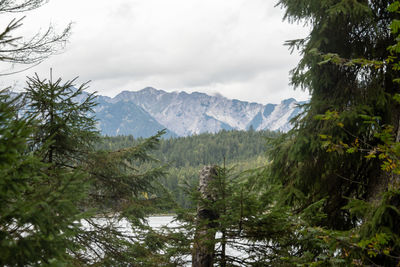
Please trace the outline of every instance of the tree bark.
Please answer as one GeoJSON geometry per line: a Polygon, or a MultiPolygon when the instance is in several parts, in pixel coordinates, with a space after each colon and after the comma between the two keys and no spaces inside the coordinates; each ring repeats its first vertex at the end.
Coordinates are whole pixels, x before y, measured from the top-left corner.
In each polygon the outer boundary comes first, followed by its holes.
{"type": "Polygon", "coordinates": [[[212,187],[212,183],[217,174],[216,167],[214,166],[204,166],[200,173],[199,185],[200,199],[197,210],[196,230],[192,254],[192,267],[209,267],[213,266],[214,259],[215,239],[216,229],[217,225],[215,221],[218,217],[218,215],[212,207],[212,203],[216,200],[216,196],[212,187]]]}

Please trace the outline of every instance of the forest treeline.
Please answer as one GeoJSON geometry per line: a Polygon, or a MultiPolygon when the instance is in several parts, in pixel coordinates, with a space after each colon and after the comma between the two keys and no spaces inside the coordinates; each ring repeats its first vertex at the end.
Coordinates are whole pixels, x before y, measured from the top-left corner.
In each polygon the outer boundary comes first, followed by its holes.
{"type": "MultiPolygon", "coordinates": [[[[193,203],[186,191],[190,188],[194,188],[198,186],[199,172],[204,165],[217,165],[222,166],[225,164],[227,168],[232,168],[237,172],[267,165],[268,143],[280,136],[280,132],[268,131],[229,131],[223,130],[215,134],[207,133],[184,137],[164,139],[160,139],[157,150],[153,151],[155,158],[168,165],[168,171],[165,177],[160,181],[169,191],[179,207],[192,207],[193,203]]],[[[97,149],[113,151],[138,145],[146,139],[140,138],[135,138],[131,136],[118,136],[112,137],[108,136],[102,137],[96,147],[97,149]]]]}
{"type": "MultiPolygon", "coordinates": [[[[188,166],[194,167],[203,165],[216,164],[222,165],[225,158],[226,163],[235,163],[248,160],[260,156],[266,155],[267,151],[267,139],[275,139],[279,137],[279,132],[267,131],[229,131],[223,130],[215,134],[207,133],[185,137],[164,139],[161,139],[157,151],[157,158],[167,163],[171,166],[178,168],[188,166]]],[[[140,144],[145,139],[131,136],[119,136],[111,137],[107,136],[102,138],[96,148],[104,150],[116,150],[140,144]]]]}

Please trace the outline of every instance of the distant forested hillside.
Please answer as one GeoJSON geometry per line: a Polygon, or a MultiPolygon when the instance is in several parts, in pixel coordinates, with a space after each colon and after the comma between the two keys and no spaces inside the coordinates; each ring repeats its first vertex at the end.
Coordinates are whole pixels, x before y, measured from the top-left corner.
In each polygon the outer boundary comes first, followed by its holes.
{"type": "MultiPolygon", "coordinates": [[[[242,161],[249,161],[249,159],[265,155],[267,149],[266,144],[267,138],[276,138],[280,133],[268,131],[227,131],[223,130],[216,134],[206,133],[187,137],[164,139],[161,140],[159,150],[156,150],[157,158],[169,163],[173,167],[193,166],[194,167],[207,164],[222,164],[225,158],[227,164],[238,163],[242,161]]],[[[128,147],[143,142],[141,138],[136,139],[130,135],[128,136],[103,137],[97,147],[102,150],[114,150],[128,147]]]]}
{"type": "MultiPolygon", "coordinates": [[[[159,148],[153,152],[154,157],[169,165],[167,177],[162,182],[169,191],[180,206],[185,207],[191,206],[188,194],[183,193],[185,189],[196,187],[198,182],[199,171],[203,165],[216,164],[221,166],[225,163],[228,168],[232,168],[237,172],[243,170],[262,166],[267,163],[266,152],[268,150],[267,143],[267,139],[274,139],[281,135],[277,132],[267,131],[227,131],[223,130],[215,134],[207,133],[186,137],[163,139],[160,140],[159,148]]],[[[132,135],[127,136],[102,137],[97,147],[98,149],[115,151],[116,150],[133,146],[143,142],[142,138],[135,139],[132,135]]]]}

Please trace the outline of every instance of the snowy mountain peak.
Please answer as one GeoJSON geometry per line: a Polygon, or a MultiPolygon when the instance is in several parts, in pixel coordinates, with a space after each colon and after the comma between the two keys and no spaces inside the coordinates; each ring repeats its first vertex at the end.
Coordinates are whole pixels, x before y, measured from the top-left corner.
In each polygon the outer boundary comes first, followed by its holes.
{"type": "Polygon", "coordinates": [[[231,100],[221,95],[213,96],[198,92],[187,93],[183,92],[168,92],[151,87],[147,87],[139,91],[123,91],[113,98],[99,97],[99,104],[95,110],[99,111],[96,115],[99,121],[99,129],[105,134],[111,135],[135,133],[136,136],[150,136],[158,130],[165,128],[169,130],[170,136],[185,136],[207,132],[217,132],[223,129],[228,130],[246,130],[251,127],[256,130],[262,130],[266,129],[273,130],[287,131],[291,128],[289,120],[301,111],[297,106],[298,102],[292,98],[284,100],[279,104],[269,104],[265,105],[243,101],[235,99],[231,100]],[[147,131],[141,132],[141,127],[147,131]],[[113,127],[107,126],[112,122],[113,127]]]}

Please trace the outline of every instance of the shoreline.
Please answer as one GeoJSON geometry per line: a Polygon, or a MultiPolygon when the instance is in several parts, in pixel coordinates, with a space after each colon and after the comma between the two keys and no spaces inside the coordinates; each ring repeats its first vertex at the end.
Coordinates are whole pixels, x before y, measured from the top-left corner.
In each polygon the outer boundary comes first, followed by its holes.
{"type": "Polygon", "coordinates": [[[166,217],[170,216],[173,217],[177,215],[176,213],[157,213],[155,214],[151,214],[147,217],[166,217]]]}

